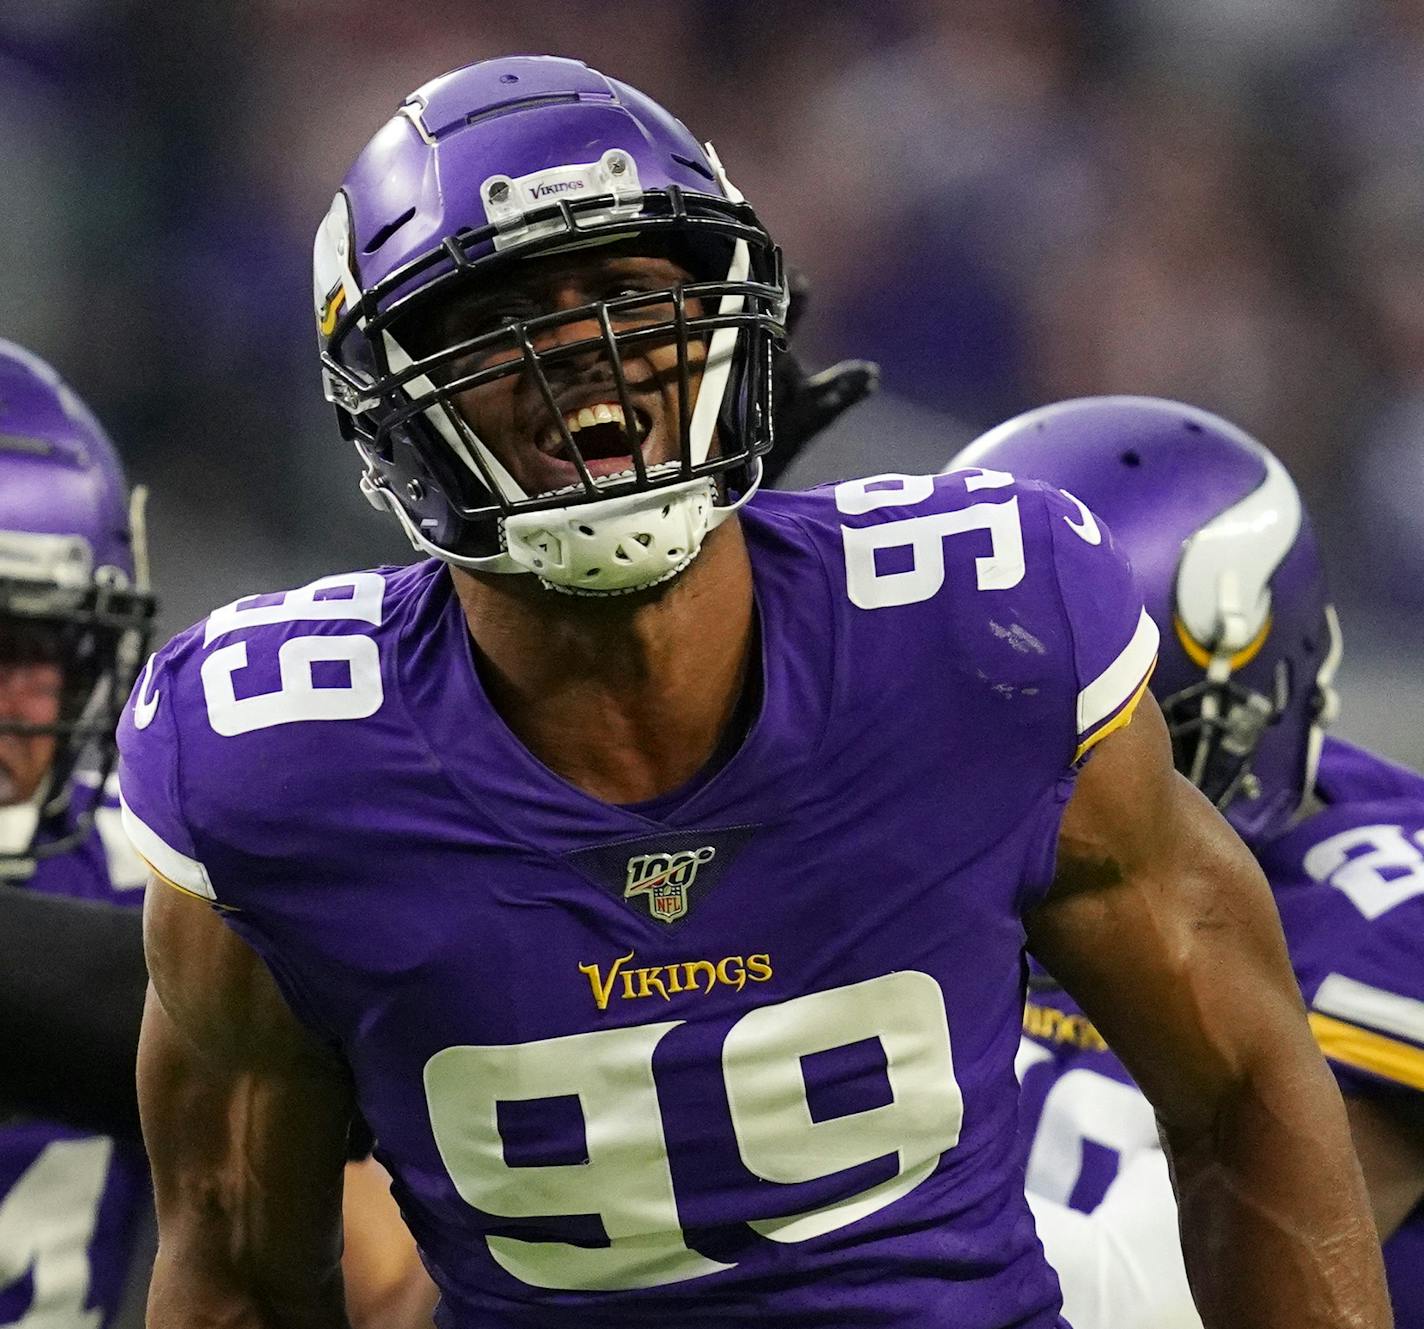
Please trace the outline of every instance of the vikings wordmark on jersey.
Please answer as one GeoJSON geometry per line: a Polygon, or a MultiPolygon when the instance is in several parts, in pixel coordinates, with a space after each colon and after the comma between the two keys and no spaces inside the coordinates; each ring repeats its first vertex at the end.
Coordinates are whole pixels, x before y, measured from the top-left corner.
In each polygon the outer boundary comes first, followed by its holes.
{"type": "Polygon", "coordinates": [[[342,1050],[403,1210],[442,1289],[444,1326],[913,1324],[975,1329],[1059,1326],[1058,1295],[1023,1198],[1013,1061],[1022,1017],[1022,911],[1047,889],[1061,813],[1084,751],[1129,716],[1155,658],[1156,632],[1109,537],[1058,494],[1000,473],[972,469],[940,477],[879,476],[801,495],[761,494],[743,511],[761,627],[761,706],[741,747],[716,773],[653,805],[610,807],[554,776],[517,742],[484,695],[448,572],[436,563],[328,578],[298,591],[249,597],[218,611],[160,652],[144,697],[158,709],[120,727],[127,826],[158,874],[222,907],[224,920],[265,958],[297,1016],[342,1050]]]}

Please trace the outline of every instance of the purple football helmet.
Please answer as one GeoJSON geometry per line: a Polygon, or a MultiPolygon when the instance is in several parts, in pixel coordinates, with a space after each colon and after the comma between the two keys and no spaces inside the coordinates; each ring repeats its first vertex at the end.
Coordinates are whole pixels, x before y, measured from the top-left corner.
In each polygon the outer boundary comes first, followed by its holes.
{"type": "Polygon", "coordinates": [[[142,490],[131,500],[113,445],[88,409],[50,366],[14,344],[0,340],[0,663],[57,663],[63,678],[58,720],[52,726],[0,721],[0,733],[55,736],[56,754],[41,795],[33,844],[0,848],[0,864],[50,855],[71,847],[87,830],[88,816],[67,816],[76,767],[102,786],[112,767],[115,753],[114,731],[144,653],[155,605],[148,588],[142,526],[142,490]]]}
{"type": "Polygon", "coordinates": [[[1180,403],[1143,397],[1117,396],[1071,400],[1030,411],[991,430],[956,456],[951,466],[986,466],[1048,480],[1101,516],[1131,559],[1148,610],[1163,628],[1160,660],[1151,685],[1169,724],[1177,767],[1212,799],[1246,840],[1258,843],[1286,827],[1313,785],[1323,731],[1338,709],[1331,682],[1340,657],[1340,636],[1313,533],[1294,483],[1280,462],[1256,440],[1218,416],[1180,403]]]}
{"type": "Polygon", "coordinates": [[[567,58],[526,56],[484,61],[439,77],[413,93],[359,155],[318,232],[314,256],[316,313],[326,394],[363,461],[362,488],[374,505],[395,514],[416,548],[476,571],[533,572],[556,589],[599,594],[638,589],[676,574],[695,554],[705,531],[729,512],[722,476],[745,498],[759,482],[760,456],[772,445],[771,366],[784,344],[786,286],[780,252],[718,162],[673,116],[639,91],[567,58]],[[665,289],[616,292],[573,309],[523,315],[485,333],[429,348],[416,346],[451,300],[495,290],[523,260],[611,243],[676,257],[693,279],[665,289]],[[578,475],[575,484],[528,494],[453,403],[459,393],[521,374],[536,386],[548,412],[542,434],[578,475]],[[681,402],[677,459],[646,463],[642,446],[647,433],[624,375],[625,359],[655,345],[676,346],[681,402]],[[607,375],[612,420],[580,437],[558,405],[553,384],[593,358],[607,375]],[[588,458],[626,455],[632,465],[615,475],[591,474],[588,458]],[[550,332],[582,323],[598,332],[550,347],[550,332]],[[689,346],[706,347],[700,387],[693,385],[689,346]]]}

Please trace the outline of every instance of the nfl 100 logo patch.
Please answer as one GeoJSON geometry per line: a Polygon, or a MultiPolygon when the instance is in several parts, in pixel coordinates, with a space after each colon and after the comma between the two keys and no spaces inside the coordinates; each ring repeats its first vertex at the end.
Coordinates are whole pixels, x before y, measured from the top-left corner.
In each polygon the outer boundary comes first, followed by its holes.
{"type": "Polygon", "coordinates": [[[631,899],[638,895],[646,895],[650,914],[655,920],[670,923],[684,916],[688,909],[688,894],[700,867],[710,861],[717,852],[713,846],[705,846],[694,850],[640,855],[628,860],[624,899],[631,899]]]}

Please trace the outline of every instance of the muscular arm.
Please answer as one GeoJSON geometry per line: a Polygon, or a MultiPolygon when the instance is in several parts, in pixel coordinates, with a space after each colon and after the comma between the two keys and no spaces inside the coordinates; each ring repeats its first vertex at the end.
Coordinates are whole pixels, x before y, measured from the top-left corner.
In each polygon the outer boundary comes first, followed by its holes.
{"type": "Polygon", "coordinates": [[[159,1233],[147,1321],[149,1329],[347,1329],[340,1276],[342,1175],[352,1105],[344,1070],[296,1023],[259,958],[202,901],[187,898],[162,883],[150,882],[145,912],[145,944],[151,978],[138,1055],[139,1102],[153,1173],[159,1233]]]}
{"type": "Polygon", "coordinates": [[[1081,1004],[1153,1102],[1172,1159],[1187,1270],[1203,1321],[1212,1329],[1385,1329],[1391,1322],[1377,1240],[1340,1096],[1308,1030],[1268,888],[1249,853],[1199,793],[1173,771],[1165,727],[1155,703],[1146,696],[1133,723],[1104,740],[1080,777],[1060,831],[1058,877],[1046,900],[1026,920],[1031,948],[1081,1004]]]}

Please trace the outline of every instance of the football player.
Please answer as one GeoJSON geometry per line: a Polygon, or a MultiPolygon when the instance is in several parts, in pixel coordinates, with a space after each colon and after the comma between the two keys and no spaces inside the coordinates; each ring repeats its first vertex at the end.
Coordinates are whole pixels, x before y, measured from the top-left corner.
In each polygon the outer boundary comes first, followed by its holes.
{"type": "MultiPolygon", "coordinates": [[[[1133,396],[1068,401],[1028,413],[990,432],[952,461],[1045,477],[1103,518],[1134,564],[1150,611],[1168,630],[1151,686],[1167,719],[1176,765],[1226,816],[1250,845],[1273,889],[1312,1029],[1339,1081],[1384,1251],[1397,1325],[1424,1328],[1424,862],[1424,778],[1322,731],[1337,711],[1332,684],[1341,644],[1310,522],[1287,471],[1262,445],[1219,417],[1178,403],[1133,396]]],[[[1151,1107],[1088,1018],[1041,970],[1032,979],[1021,1055],[1025,1130],[1031,1141],[1027,1178],[1045,1245],[1062,1278],[1067,1308],[1079,1329],[1195,1323],[1183,1278],[1176,1215],[1151,1107]]]]}
{"type": "Polygon", "coordinates": [[[0,947],[0,1029],[4,1033],[5,1065],[0,1091],[0,1324],[97,1326],[110,1324],[124,1288],[135,1228],[146,1204],[147,1182],[132,1085],[144,975],[137,908],[147,871],[128,847],[107,782],[114,758],[114,726],[142,655],[154,607],[144,572],[141,492],[131,499],[111,443],[90,412],[49,366],[12,343],[0,341],[0,947]]]}
{"type": "Polygon", "coordinates": [[[1264,881],[1227,824],[1172,770],[1167,732],[1145,689],[1158,638],[1118,551],[1070,499],[993,470],[862,479],[808,494],[757,494],[787,300],[779,252],[712,152],[642,93],[571,60],[525,56],[474,64],[422,86],[361,153],[319,229],[314,264],[323,374],[370,501],[399,522],[426,561],[239,599],[168,644],[136,689],[120,730],[125,824],[155,873],[145,914],[152,985],[140,1053],[140,1096],[154,1163],[161,1238],[149,1324],[342,1325],[336,1246],[342,1140],[357,1104],[438,1286],[445,1326],[1060,1325],[1058,1288],[1032,1229],[1015,1141],[1024,932],[1120,1044],[1170,1129],[1198,1286],[1217,1324],[1387,1325],[1377,1246],[1337,1092],[1308,1034],[1264,881]]]}

